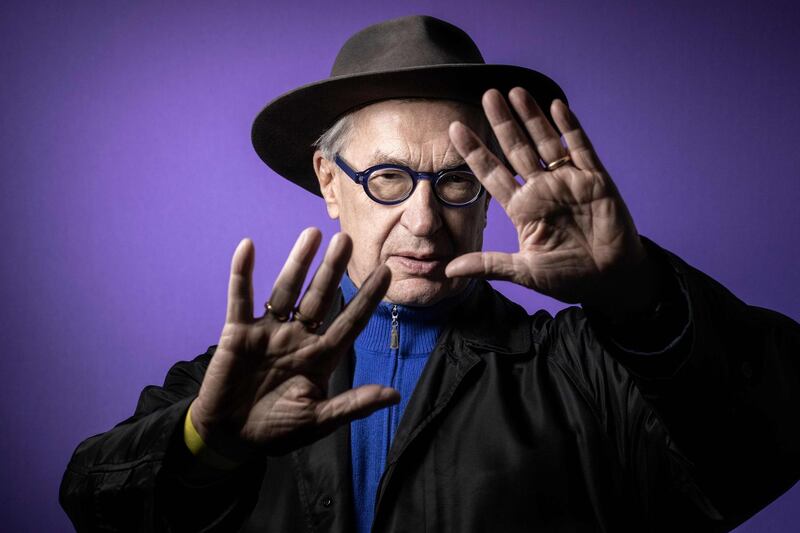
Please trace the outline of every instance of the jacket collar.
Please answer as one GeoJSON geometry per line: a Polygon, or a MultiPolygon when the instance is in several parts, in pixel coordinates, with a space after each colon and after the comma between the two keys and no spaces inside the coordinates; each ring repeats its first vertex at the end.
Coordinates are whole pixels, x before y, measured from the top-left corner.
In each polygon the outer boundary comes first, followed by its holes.
{"type": "MultiPolygon", "coordinates": [[[[532,331],[528,314],[522,307],[511,301],[493,288],[487,281],[480,279],[472,282],[475,286],[469,292],[453,314],[444,334],[450,329],[454,342],[463,342],[477,350],[511,355],[527,353],[535,341],[533,337],[536,328],[532,331]]],[[[345,305],[344,295],[340,287],[334,304],[323,323],[321,331],[326,330],[345,305]]],[[[541,311],[535,315],[535,323],[541,323],[547,312],[541,311]]]]}
{"type": "MultiPolygon", "coordinates": [[[[379,488],[376,520],[380,520],[382,495],[387,491],[404,451],[424,433],[424,429],[446,413],[446,407],[456,400],[458,390],[475,382],[468,376],[478,376],[483,365],[481,354],[511,355],[529,353],[533,342],[531,324],[526,311],[497,292],[485,280],[477,280],[474,288],[452,315],[427,363],[401,421],[387,459],[387,469],[379,488]]],[[[352,475],[350,460],[350,426],[345,424],[326,437],[292,453],[295,474],[308,520],[318,528],[340,533],[354,530],[352,475]]],[[[352,348],[342,358],[329,379],[329,397],[351,389],[354,366],[354,352],[352,348]]],[[[341,288],[320,329],[320,333],[324,333],[345,305],[341,288]]],[[[533,319],[548,317],[546,311],[540,311],[533,319]]]]}
{"type": "Polygon", "coordinates": [[[517,355],[529,352],[533,341],[530,318],[524,309],[498,292],[486,280],[477,280],[477,287],[473,290],[452,322],[452,332],[457,343],[461,339],[466,344],[479,351],[494,352],[500,354],[517,355]]]}

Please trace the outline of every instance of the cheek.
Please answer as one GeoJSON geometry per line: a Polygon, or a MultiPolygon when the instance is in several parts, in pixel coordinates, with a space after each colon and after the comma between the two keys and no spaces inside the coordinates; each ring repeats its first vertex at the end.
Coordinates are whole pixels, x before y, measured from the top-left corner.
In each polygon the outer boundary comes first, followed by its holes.
{"type": "Polygon", "coordinates": [[[348,271],[353,281],[359,284],[382,262],[381,253],[383,245],[395,224],[392,212],[386,209],[380,210],[367,198],[370,204],[365,204],[361,198],[347,198],[347,202],[343,202],[340,214],[340,229],[349,235],[353,242],[353,251],[348,267],[348,271]]]}
{"type": "Polygon", "coordinates": [[[448,211],[446,217],[452,238],[456,241],[457,251],[461,253],[480,250],[482,246],[485,217],[482,208],[476,209],[472,207],[462,211],[454,210],[448,211]]]}

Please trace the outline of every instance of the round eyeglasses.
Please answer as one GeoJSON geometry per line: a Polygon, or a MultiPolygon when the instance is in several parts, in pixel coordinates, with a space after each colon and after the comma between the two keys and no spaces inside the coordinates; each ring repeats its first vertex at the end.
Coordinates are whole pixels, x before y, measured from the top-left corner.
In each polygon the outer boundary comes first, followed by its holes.
{"type": "Polygon", "coordinates": [[[366,193],[373,201],[385,205],[394,205],[402,202],[412,195],[420,179],[427,179],[431,181],[436,198],[444,205],[452,207],[463,207],[474,203],[483,193],[484,187],[466,164],[432,173],[415,171],[403,165],[388,163],[374,165],[360,172],[356,171],[340,157],[337,153],[334,158],[337,165],[355,182],[362,185],[366,193]]]}

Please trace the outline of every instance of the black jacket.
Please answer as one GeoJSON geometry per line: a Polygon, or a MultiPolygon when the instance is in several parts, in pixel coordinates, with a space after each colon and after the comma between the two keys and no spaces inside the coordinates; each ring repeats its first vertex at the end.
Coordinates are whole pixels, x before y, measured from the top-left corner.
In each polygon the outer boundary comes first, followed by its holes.
{"type": "MultiPolygon", "coordinates": [[[[619,333],[592,310],[570,307],[553,316],[542,310],[531,316],[482,281],[441,337],[428,362],[397,430],[377,496],[374,532],[563,531],[729,531],[792,486],[800,475],[800,325],[781,314],[743,303],[714,280],[648,240],[642,239],[677,284],[669,291],[667,315],[619,333]]],[[[78,530],[352,532],[353,517],[348,426],[342,427],[327,438],[282,457],[263,458],[204,485],[191,476],[193,460],[182,442],[182,422],[214,351],[214,346],[190,362],[179,362],[170,369],[163,386],[143,389],[135,414],[106,433],[89,438],[78,446],[63,478],[59,499],[78,530]]],[[[345,356],[331,378],[331,395],[350,387],[353,361],[345,356]]]]}

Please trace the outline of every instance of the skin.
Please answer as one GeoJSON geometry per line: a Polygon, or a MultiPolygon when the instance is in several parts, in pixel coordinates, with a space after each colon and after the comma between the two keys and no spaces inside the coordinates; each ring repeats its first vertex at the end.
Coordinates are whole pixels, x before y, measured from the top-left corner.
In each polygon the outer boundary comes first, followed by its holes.
{"type": "Polygon", "coordinates": [[[482,252],[466,254],[449,263],[446,271],[448,276],[473,276],[510,281],[565,302],[592,306],[613,322],[621,322],[651,306],[663,283],[655,266],[646,253],[628,209],[576,116],[560,99],[553,100],[549,110],[559,130],[554,129],[530,94],[517,86],[508,93],[509,100],[521,122],[515,119],[505,98],[494,88],[485,92],[482,99],[484,111],[513,170],[506,167],[467,125],[457,121],[450,125],[449,133],[454,144],[487,189],[498,201],[516,228],[520,250],[514,253],[482,252]],[[570,155],[570,162],[551,170],[542,167],[537,161],[552,162],[570,155]],[[515,172],[523,179],[521,184],[514,179],[515,172]],[[562,146],[561,135],[568,147],[562,146]]]}
{"type": "MultiPolygon", "coordinates": [[[[321,438],[341,425],[399,401],[396,389],[367,384],[329,398],[327,388],[330,375],[382,299],[416,305],[431,304],[463,288],[466,276],[507,280],[570,303],[590,305],[614,323],[650,308],[663,283],[639,238],[628,209],[574,114],[558,99],[549,107],[559,131],[554,130],[530,94],[516,87],[506,97],[494,88],[483,94],[482,108],[512,168],[508,168],[485,146],[481,117],[454,102],[381,102],[361,109],[357,133],[342,155],[358,171],[376,162],[368,159],[375,147],[408,160],[408,166],[421,171],[438,170],[463,158],[513,222],[520,246],[515,253],[481,252],[488,197],[465,209],[446,208],[435,200],[428,181],[421,182],[411,198],[396,206],[377,205],[333,164],[315,152],[313,161],[330,216],[339,219],[343,231],[334,236],[305,294],[300,295],[310,265],[322,239],[319,230],[310,227],[302,233],[275,282],[268,300],[273,311],[255,316],[252,277],[255,250],[252,241],[244,239],[233,253],[226,320],[217,348],[192,407],[190,419],[207,446],[239,464],[258,454],[282,454],[321,438]],[[322,335],[314,327],[328,312],[345,268],[360,288],[354,299],[322,335]],[[555,161],[568,153],[572,161],[549,171],[538,163],[555,161]],[[438,260],[408,260],[411,254],[436,256],[438,260]],[[296,307],[299,316],[285,321],[296,307]]],[[[209,476],[220,475],[213,467],[209,476]]]]}
{"type": "MultiPolygon", "coordinates": [[[[445,266],[456,257],[481,249],[489,199],[486,194],[472,205],[460,208],[445,207],[436,199],[430,181],[421,180],[411,197],[400,204],[389,206],[374,202],[365,194],[362,186],[356,183],[333,162],[325,159],[320,150],[313,155],[313,162],[330,218],[339,219],[342,232],[350,235],[355,244],[348,266],[348,274],[357,286],[379,265],[385,264],[392,270],[392,281],[385,299],[392,302],[410,305],[430,305],[463,289],[467,279],[446,277],[445,266]]],[[[401,102],[389,100],[363,107],[356,112],[354,134],[341,154],[350,166],[359,171],[386,160],[372,157],[376,148],[416,170],[430,172],[463,164],[464,160],[452,143],[449,134],[449,126],[454,121],[464,121],[485,136],[488,130],[485,119],[467,105],[445,100],[401,102]]]]}

